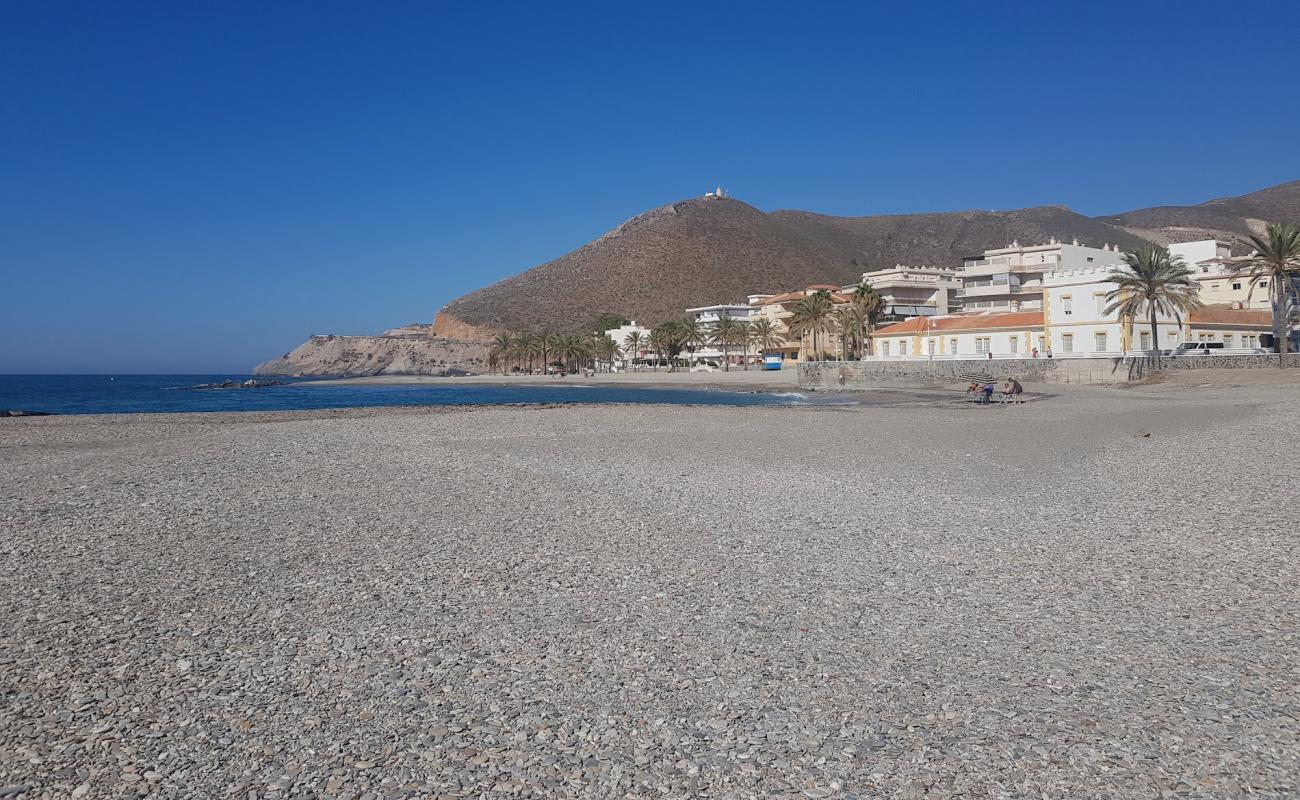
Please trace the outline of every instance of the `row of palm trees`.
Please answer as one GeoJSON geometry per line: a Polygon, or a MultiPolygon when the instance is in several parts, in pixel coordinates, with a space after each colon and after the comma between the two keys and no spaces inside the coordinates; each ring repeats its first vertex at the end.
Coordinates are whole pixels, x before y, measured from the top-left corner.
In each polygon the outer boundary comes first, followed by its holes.
{"type": "Polygon", "coordinates": [[[531,373],[539,367],[544,373],[554,368],[573,373],[588,367],[595,369],[608,369],[620,352],[619,345],[605,333],[586,335],[574,332],[539,331],[516,334],[501,333],[494,338],[489,351],[489,365],[503,373],[512,369],[531,373]]]}
{"type": "MultiPolygon", "coordinates": [[[[1158,342],[1157,314],[1174,316],[1181,328],[1182,316],[1203,305],[1198,295],[1200,287],[1193,270],[1178,256],[1172,256],[1165,247],[1149,246],[1124,255],[1125,269],[1115,270],[1109,277],[1118,287],[1106,295],[1106,314],[1116,313],[1133,320],[1148,318],[1153,343],[1158,342]]],[[[1263,234],[1249,236],[1254,253],[1234,265],[1233,276],[1248,281],[1251,295],[1259,287],[1269,291],[1273,334],[1278,347],[1279,359],[1290,350],[1290,330],[1295,313],[1295,282],[1300,273],[1300,227],[1292,224],[1268,224],[1263,234]]]]}
{"type": "Polygon", "coordinates": [[[825,357],[823,341],[838,333],[840,341],[840,357],[846,359],[860,359],[871,350],[871,340],[885,307],[884,298],[866,282],[856,285],[850,294],[848,303],[841,303],[838,309],[829,290],[820,290],[803,298],[794,305],[789,324],[790,331],[794,334],[811,340],[811,357],[816,360],[825,357]]]}

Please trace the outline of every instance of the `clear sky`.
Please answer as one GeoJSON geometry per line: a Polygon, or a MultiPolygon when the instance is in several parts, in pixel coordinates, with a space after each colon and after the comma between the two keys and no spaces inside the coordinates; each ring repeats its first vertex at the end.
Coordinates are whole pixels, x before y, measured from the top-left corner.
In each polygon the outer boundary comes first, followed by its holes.
{"type": "Polygon", "coordinates": [[[1089,215],[1238,194],[1300,177],[1299,13],[1294,2],[772,3],[540,3],[36,2],[0,0],[0,372],[243,372],[318,332],[363,333],[430,318],[449,299],[579,247],[633,214],[722,185],[759,209],[798,208],[843,215],[1065,204],[1089,215]]]}

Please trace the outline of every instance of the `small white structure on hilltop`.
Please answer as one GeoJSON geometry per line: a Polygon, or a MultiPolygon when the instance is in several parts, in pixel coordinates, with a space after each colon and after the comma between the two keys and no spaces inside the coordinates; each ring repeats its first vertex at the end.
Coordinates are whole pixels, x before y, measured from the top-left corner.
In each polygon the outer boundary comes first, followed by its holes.
{"type": "Polygon", "coordinates": [[[713,191],[707,192],[703,197],[707,199],[714,198],[725,198],[726,196],[725,190],[719,185],[713,191]]]}

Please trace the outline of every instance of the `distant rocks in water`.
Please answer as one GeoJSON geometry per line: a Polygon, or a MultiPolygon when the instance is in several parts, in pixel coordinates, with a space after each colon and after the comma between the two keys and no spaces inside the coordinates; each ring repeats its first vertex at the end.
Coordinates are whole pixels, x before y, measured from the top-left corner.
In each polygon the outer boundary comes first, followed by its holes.
{"type": "Polygon", "coordinates": [[[41,416],[52,416],[54,412],[31,411],[19,410],[15,409],[7,410],[0,409],[0,417],[18,417],[41,416]]]}
{"type": "Polygon", "coordinates": [[[231,389],[261,388],[274,386],[287,385],[286,381],[250,379],[242,381],[228,380],[216,383],[207,383],[184,387],[178,387],[186,390],[231,389]]]}

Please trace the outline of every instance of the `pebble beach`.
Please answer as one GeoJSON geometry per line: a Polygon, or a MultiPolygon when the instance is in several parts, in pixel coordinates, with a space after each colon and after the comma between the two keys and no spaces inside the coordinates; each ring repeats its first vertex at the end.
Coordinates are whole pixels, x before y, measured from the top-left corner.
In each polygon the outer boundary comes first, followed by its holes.
{"type": "Polygon", "coordinates": [[[937,398],[859,407],[591,407],[391,409],[237,414],[119,415],[0,419],[0,798],[326,798],[565,797],[588,798],[1035,798],[1292,797],[1300,792],[1300,602],[1294,382],[1222,388],[1160,385],[1127,389],[1033,387],[1027,405],[982,407],[937,398]]]}

